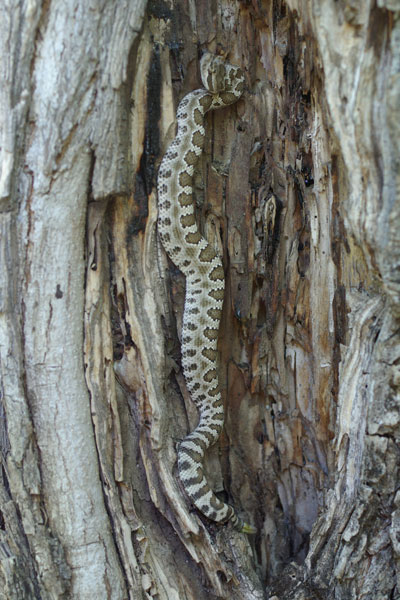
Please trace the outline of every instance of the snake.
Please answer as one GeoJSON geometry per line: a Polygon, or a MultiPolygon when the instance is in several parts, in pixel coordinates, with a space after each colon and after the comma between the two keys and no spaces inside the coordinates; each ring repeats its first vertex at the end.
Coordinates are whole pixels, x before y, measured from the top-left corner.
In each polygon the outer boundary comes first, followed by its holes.
{"type": "Polygon", "coordinates": [[[219,386],[217,342],[224,295],[224,271],[221,257],[201,234],[197,226],[193,186],[194,169],[203,151],[205,136],[205,115],[207,111],[231,105],[241,97],[244,89],[244,74],[242,69],[227,62],[220,56],[206,52],[200,60],[200,74],[204,87],[190,92],[179,103],[176,114],[177,126],[176,135],[164,155],[159,168],[157,182],[158,204],[158,232],[165,251],[177,268],[185,275],[186,283],[181,342],[182,368],[189,395],[199,411],[199,421],[197,427],[183,439],[178,448],[178,475],[186,494],[197,509],[208,519],[219,524],[232,523],[235,529],[247,533],[254,533],[254,528],[243,521],[231,505],[225,503],[217,497],[206,480],[203,468],[204,452],[218,440],[224,421],[224,409],[219,386]]]}

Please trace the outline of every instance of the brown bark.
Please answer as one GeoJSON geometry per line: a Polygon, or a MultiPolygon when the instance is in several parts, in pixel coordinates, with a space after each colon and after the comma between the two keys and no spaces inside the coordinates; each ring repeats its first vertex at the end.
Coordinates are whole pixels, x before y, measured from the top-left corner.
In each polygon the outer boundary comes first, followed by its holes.
{"type": "MultiPolygon", "coordinates": [[[[27,7],[22,1],[3,9],[3,29],[12,49],[0,103],[2,123],[1,224],[2,289],[0,326],[3,474],[0,490],[0,598],[141,598],[400,599],[399,405],[400,401],[399,278],[399,120],[400,8],[394,0],[358,3],[348,0],[245,2],[149,1],[144,14],[144,3],[104,3],[103,9],[74,0],[27,7]],[[208,522],[191,508],[176,477],[176,444],[196,423],[197,415],[186,389],[180,365],[180,336],[185,280],[164,254],[157,236],[156,171],[173,133],[177,101],[199,85],[199,51],[224,52],[245,70],[247,89],[239,103],[207,116],[207,145],[195,178],[200,227],[223,255],[227,286],[220,336],[220,378],[226,410],[226,424],[219,443],[209,452],[205,467],[214,489],[259,529],[254,538],[208,522]]],[[[5,41],[0,56],[8,55],[5,41]]]]}

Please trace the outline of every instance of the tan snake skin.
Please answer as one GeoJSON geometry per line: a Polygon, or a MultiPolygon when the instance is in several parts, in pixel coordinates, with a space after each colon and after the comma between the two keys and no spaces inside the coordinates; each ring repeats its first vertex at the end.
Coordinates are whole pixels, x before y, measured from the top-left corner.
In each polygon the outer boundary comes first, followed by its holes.
{"type": "Polygon", "coordinates": [[[177,134],[163,158],[158,175],[158,228],[162,243],[170,258],[186,277],[186,290],[182,334],[182,364],[186,383],[192,399],[198,408],[200,417],[198,425],[181,443],[178,450],[178,469],[180,479],[188,496],[199,511],[212,520],[222,524],[230,520],[236,528],[247,533],[253,532],[253,528],[240,520],[233,508],[218,499],[207,483],[203,473],[203,459],[205,450],[218,439],[224,422],[224,411],[218,384],[217,365],[217,341],[224,294],[224,273],[221,259],[198,230],[192,193],[194,167],[203,150],[205,136],[204,116],[207,111],[232,104],[240,98],[244,88],[244,75],[239,67],[228,64],[222,58],[206,53],[200,63],[202,81],[206,89],[198,89],[186,95],[179,104],[177,112],[177,134]]]}

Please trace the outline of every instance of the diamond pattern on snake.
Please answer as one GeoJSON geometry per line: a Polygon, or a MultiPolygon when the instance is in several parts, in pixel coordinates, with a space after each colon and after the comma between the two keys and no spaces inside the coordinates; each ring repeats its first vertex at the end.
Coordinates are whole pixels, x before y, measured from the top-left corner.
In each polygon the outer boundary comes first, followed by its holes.
{"type": "Polygon", "coordinates": [[[205,137],[204,118],[207,111],[230,105],[239,99],[244,89],[244,75],[241,69],[224,61],[221,57],[207,53],[201,58],[200,71],[204,88],[192,91],[181,100],[177,110],[177,134],[165,153],[158,172],[158,229],[161,241],[170,258],[186,277],[186,286],[181,345],[183,370],[188,390],[199,412],[199,424],[180,444],[178,450],[178,474],[187,495],[199,511],[208,518],[218,523],[232,522],[235,528],[246,533],[254,533],[254,528],[241,520],[231,506],[223,502],[214,494],[203,473],[203,459],[206,449],[218,439],[224,423],[224,410],[219,389],[217,367],[217,349],[218,333],[224,296],[224,272],[221,258],[200,233],[196,223],[193,195],[193,182],[194,168],[203,150],[205,137]]]}

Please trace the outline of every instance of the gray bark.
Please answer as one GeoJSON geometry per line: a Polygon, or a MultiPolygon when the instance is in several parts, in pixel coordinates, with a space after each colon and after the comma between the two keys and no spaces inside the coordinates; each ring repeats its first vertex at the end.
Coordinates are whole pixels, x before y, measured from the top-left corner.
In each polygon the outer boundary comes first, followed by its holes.
{"type": "Polygon", "coordinates": [[[272,0],[267,2],[101,1],[67,0],[63,2],[11,0],[0,7],[0,157],[0,410],[2,477],[0,481],[0,598],[99,598],[374,599],[400,599],[400,505],[399,478],[400,368],[399,307],[400,275],[400,6],[397,1],[272,0]],[[254,538],[208,522],[190,507],[176,477],[176,444],[197,422],[181,371],[179,343],[185,280],[166,257],[157,237],[156,170],[173,133],[177,101],[199,85],[198,49],[227,52],[230,61],[245,69],[247,90],[238,104],[208,116],[206,149],[195,178],[201,228],[223,254],[227,285],[220,339],[220,378],[226,409],[226,425],[218,445],[209,452],[205,466],[213,488],[259,530],[254,538]]]}

